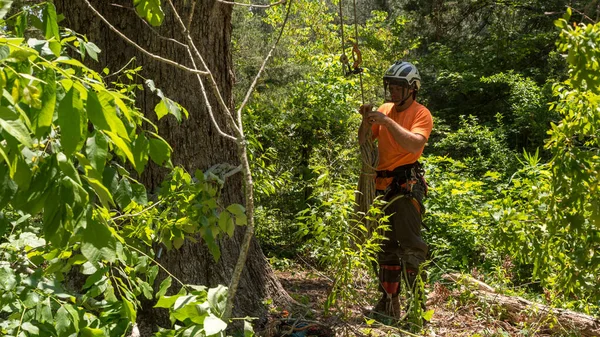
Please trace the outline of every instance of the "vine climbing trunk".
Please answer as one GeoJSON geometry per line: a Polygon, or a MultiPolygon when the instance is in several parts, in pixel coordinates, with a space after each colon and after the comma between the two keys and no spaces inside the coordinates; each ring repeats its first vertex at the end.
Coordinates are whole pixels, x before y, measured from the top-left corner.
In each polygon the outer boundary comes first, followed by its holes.
{"type": "MultiPolygon", "coordinates": [[[[240,149],[235,141],[219,136],[208,114],[207,102],[202,99],[200,84],[194,74],[157,61],[137,50],[108,28],[82,1],[55,0],[58,12],[65,15],[65,25],[77,32],[85,34],[104,51],[99,56],[99,62],[90,64],[91,68],[108,67],[112,72],[120,69],[133,58],[136,66],[143,65],[142,76],[154,80],[158,88],[189,111],[191,117],[180,124],[171,118],[164,118],[157,122],[161,134],[173,147],[173,163],[184,167],[192,173],[197,169],[204,170],[216,164],[226,163],[236,166],[240,165],[240,149]]],[[[213,0],[191,1],[177,0],[174,5],[187,23],[191,16],[189,32],[213,75],[218,88],[229,109],[233,108],[232,88],[233,84],[231,49],[231,18],[232,6],[213,0]]],[[[131,8],[131,0],[91,0],[92,5],[117,28],[132,40],[152,53],[162,55],[188,67],[193,67],[185,48],[167,39],[186,40],[169,6],[163,6],[165,21],[162,26],[151,28],[137,16],[131,8]]],[[[219,241],[221,256],[217,264],[204,244],[187,242],[181,249],[162,253],[158,261],[185,283],[212,286],[229,283],[242,246],[245,228],[237,228],[233,238],[219,241]]],[[[248,255],[239,283],[233,309],[233,316],[246,316],[265,317],[266,309],[262,303],[266,299],[271,298],[275,304],[286,304],[289,298],[274,275],[254,237],[244,243],[248,248],[248,255]]],[[[169,326],[168,313],[152,310],[151,305],[142,309],[137,318],[143,335],[147,335],[159,325],[169,326]]],[[[243,174],[237,174],[227,179],[222,192],[222,201],[224,205],[244,202],[243,174]]],[[[136,104],[144,111],[146,116],[156,122],[154,109],[159,99],[148,90],[139,94],[136,104]]],[[[158,186],[167,172],[155,166],[150,166],[139,179],[151,190],[158,186]]],[[[209,95],[209,102],[212,107],[217,124],[227,133],[235,134],[227,125],[225,112],[214,95],[209,95]]]]}

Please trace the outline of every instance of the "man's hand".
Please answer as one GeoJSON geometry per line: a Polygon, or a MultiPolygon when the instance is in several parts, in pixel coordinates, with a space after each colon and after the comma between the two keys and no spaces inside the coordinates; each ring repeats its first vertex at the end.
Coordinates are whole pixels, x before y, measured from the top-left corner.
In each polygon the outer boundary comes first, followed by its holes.
{"type": "Polygon", "coordinates": [[[368,123],[371,124],[376,124],[383,125],[387,124],[387,122],[388,116],[378,111],[371,111],[364,117],[362,118],[366,118],[368,123]]]}
{"type": "Polygon", "coordinates": [[[359,109],[359,113],[364,117],[362,118],[366,118],[368,114],[372,111],[374,106],[371,104],[363,104],[365,105],[361,105],[359,109]]]}

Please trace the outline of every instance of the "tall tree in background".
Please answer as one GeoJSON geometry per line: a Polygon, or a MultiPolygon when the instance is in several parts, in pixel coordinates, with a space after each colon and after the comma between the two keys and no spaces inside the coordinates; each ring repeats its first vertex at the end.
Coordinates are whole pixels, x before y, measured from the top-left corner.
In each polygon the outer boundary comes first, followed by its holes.
{"type": "MultiPolygon", "coordinates": [[[[189,111],[190,117],[181,124],[166,118],[158,122],[163,137],[174,147],[173,163],[184,167],[191,172],[197,169],[204,170],[214,165],[224,163],[237,166],[239,161],[235,142],[220,136],[212,124],[200,87],[195,75],[161,62],[140,52],[108,28],[88,7],[83,1],[56,0],[57,11],[65,16],[64,26],[86,35],[102,49],[98,64],[107,67],[112,71],[120,69],[135,57],[136,63],[143,66],[142,76],[153,79],[166,95],[179,103],[189,111]]],[[[189,24],[189,32],[202,53],[207,66],[214,75],[217,85],[226,104],[233,108],[232,91],[233,83],[230,46],[231,34],[231,6],[215,0],[205,1],[175,1],[175,6],[185,22],[189,24]]],[[[119,0],[110,2],[95,0],[91,4],[120,31],[151,53],[169,58],[187,67],[192,67],[186,49],[170,39],[186,40],[169,6],[163,6],[165,17],[161,27],[152,27],[137,16],[129,1],[119,0]]],[[[157,260],[185,283],[209,285],[228,284],[239,253],[244,231],[238,229],[233,238],[219,242],[221,254],[220,260],[216,264],[205,244],[186,243],[181,249],[165,253],[157,260]]],[[[234,315],[260,315],[264,309],[261,303],[264,298],[272,298],[276,301],[286,294],[275,278],[258,244],[253,239],[234,305],[234,315]]],[[[222,194],[224,204],[243,202],[241,174],[227,178],[222,194]]],[[[159,100],[155,94],[147,90],[138,97],[138,104],[149,119],[156,119],[154,109],[159,100]]],[[[140,178],[150,190],[157,187],[166,173],[155,167],[150,167],[140,178]]],[[[227,132],[224,112],[214,95],[209,95],[209,101],[220,128],[227,132]]],[[[154,314],[147,311],[143,320],[150,324],[155,322],[154,314]]]]}

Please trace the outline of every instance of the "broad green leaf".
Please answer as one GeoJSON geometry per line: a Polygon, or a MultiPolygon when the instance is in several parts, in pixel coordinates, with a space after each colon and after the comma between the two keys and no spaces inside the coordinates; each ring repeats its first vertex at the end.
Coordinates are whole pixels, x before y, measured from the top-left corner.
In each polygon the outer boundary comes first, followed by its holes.
{"type": "Polygon", "coordinates": [[[79,177],[79,175],[72,162],[68,160],[68,158],[62,153],[58,153],[56,158],[60,169],[65,175],[81,185],[81,181],[79,177]]]}
{"type": "Polygon", "coordinates": [[[157,304],[153,307],[156,308],[170,308],[174,305],[178,298],[182,296],[183,295],[175,295],[173,296],[163,296],[159,298],[157,304]]]}
{"type": "Polygon", "coordinates": [[[13,176],[13,179],[17,184],[21,190],[28,190],[32,177],[32,173],[30,168],[23,156],[19,153],[14,152],[14,155],[11,156],[11,161],[15,172],[13,176]]]}
{"type": "Polygon", "coordinates": [[[161,165],[170,160],[172,149],[168,143],[162,138],[157,136],[149,139],[149,153],[150,157],[156,164],[161,165]]]}
{"type": "Polygon", "coordinates": [[[135,169],[135,163],[136,165],[135,159],[132,152],[130,144],[126,143],[120,136],[112,132],[108,131],[106,131],[106,133],[111,139],[116,146],[124,153],[126,157],[134,167],[135,169]]]}
{"type": "Polygon", "coordinates": [[[92,90],[91,89],[88,93],[87,106],[88,115],[95,127],[105,131],[111,131],[120,137],[129,140],[129,137],[126,129],[123,123],[118,117],[115,103],[113,96],[107,91],[101,91],[99,94],[92,90]]]}
{"type": "Polygon", "coordinates": [[[121,316],[127,319],[132,323],[136,323],[136,311],[132,303],[126,299],[124,297],[122,300],[123,307],[122,305],[121,316]]]}
{"type": "Polygon", "coordinates": [[[32,139],[28,130],[24,123],[20,119],[14,120],[8,120],[0,119],[0,126],[4,132],[6,132],[12,136],[18,141],[22,144],[28,147],[32,147],[33,143],[32,139]]]}
{"type": "Polygon", "coordinates": [[[53,37],[58,41],[60,41],[60,37],[59,30],[57,15],[55,5],[51,2],[47,2],[42,13],[42,18],[44,29],[44,35],[47,40],[53,37]]]}
{"type": "Polygon", "coordinates": [[[218,225],[222,232],[226,232],[227,230],[227,222],[231,220],[231,218],[230,213],[226,212],[222,212],[219,216],[218,225]]]}
{"type": "Polygon", "coordinates": [[[174,310],[178,310],[196,301],[196,295],[185,295],[177,298],[174,304],[173,308],[174,310]]]}
{"type": "Polygon", "coordinates": [[[39,328],[31,323],[29,322],[24,322],[21,326],[22,330],[23,330],[27,332],[31,335],[39,335],[39,328]]]}
{"type": "Polygon", "coordinates": [[[5,291],[9,291],[13,290],[16,286],[16,277],[12,269],[7,266],[3,266],[1,267],[0,268],[0,289],[4,290],[5,291]]]}
{"type": "Polygon", "coordinates": [[[204,330],[207,336],[210,336],[218,334],[225,330],[227,328],[227,324],[219,318],[215,316],[211,315],[210,315],[204,319],[204,330]]]}
{"type": "Polygon", "coordinates": [[[116,191],[114,195],[114,199],[118,206],[123,209],[131,203],[132,197],[132,190],[130,182],[127,178],[123,178],[119,183],[116,191]]]}
{"type": "Polygon", "coordinates": [[[134,0],[133,4],[135,7],[137,13],[140,17],[144,19],[152,25],[157,26],[161,25],[164,19],[164,12],[162,11],[161,4],[160,0],[134,0]]]}
{"type": "Polygon", "coordinates": [[[132,181],[131,183],[132,193],[132,200],[141,205],[145,205],[148,203],[147,194],[146,188],[141,184],[137,182],[132,181]]]}
{"type": "Polygon", "coordinates": [[[244,321],[244,337],[251,337],[255,336],[255,334],[252,326],[251,323],[245,320],[244,321]]]}
{"type": "Polygon", "coordinates": [[[231,204],[226,208],[227,210],[228,211],[237,216],[244,215],[245,213],[245,209],[242,205],[238,204],[231,204]]]}
{"type": "Polygon", "coordinates": [[[106,187],[102,183],[100,180],[87,176],[83,176],[84,180],[87,181],[96,193],[104,207],[109,208],[114,205],[114,201],[112,196],[106,187]]]}
{"type": "Polygon", "coordinates": [[[166,293],[170,287],[172,283],[172,281],[171,277],[167,277],[162,281],[160,285],[159,290],[156,294],[156,297],[157,299],[163,297],[166,293]]]}
{"type": "Polygon", "coordinates": [[[208,290],[208,301],[211,307],[218,316],[222,315],[224,311],[226,303],[228,291],[228,288],[222,285],[218,285],[216,288],[212,288],[208,290]]]}
{"type": "Polygon", "coordinates": [[[135,168],[138,174],[141,175],[148,161],[149,143],[143,132],[137,136],[134,142],[133,147],[133,154],[135,162],[135,168]]]}
{"type": "Polygon", "coordinates": [[[9,11],[13,2],[13,0],[1,0],[0,3],[0,19],[4,18],[9,11]]]}
{"type": "Polygon", "coordinates": [[[39,75],[40,79],[44,80],[45,84],[42,85],[42,91],[41,98],[42,104],[41,109],[31,109],[32,113],[31,122],[33,131],[36,137],[41,138],[51,126],[55,110],[56,100],[56,77],[55,72],[51,69],[47,69],[39,75]]]}
{"type": "MultiPolygon", "coordinates": [[[[4,60],[5,59],[10,55],[10,49],[7,45],[4,45],[0,46],[0,61],[4,60]]],[[[3,85],[2,83],[1,87],[4,87],[6,81],[4,80],[3,81],[3,85]]]]}
{"type": "Polygon", "coordinates": [[[98,60],[98,55],[101,51],[94,43],[90,42],[84,42],[83,45],[89,56],[97,62],[98,60]]]}
{"type": "Polygon", "coordinates": [[[110,262],[114,262],[116,259],[116,242],[109,229],[105,224],[99,221],[88,219],[87,224],[83,231],[83,235],[81,247],[81,252],[91,263],[96,263],[103,258],[110,262]]]}
{"type": "Polygon", "coordinates": [[[90,162],[92,167],[99,173],[101,174],[103,173],[108,153],[108,141],[105,135],[98,131],[94,131],[91,137],[89,137],[86,143],[86,155],[90,162]]]}
{"type": "Polygon", "coordinates": [[[108,271],[108,267],[104,267],[104,268],[99,269],[92,274],[86,279],[85,283],[82,288],[83,289],[87,289],[94,285],[99,281],[105,277],[105,275],[108,271]]]}
{"type": "Polygon", "coordinates": [[[435,310],[431,309],[423,313],[422,316],[426,321],[431,321],[432,318],[435,310]]]}
{"type": "Polygon", "coordinates": [[[156,112],[158,120],[162,119],[165,116],[169,113],[169,111],[166,105],[164,100],[161,100],[156,106],[154,110],[156,112]]]}
{"type": "Polygon", "coordinates": [[[61,143],[64,153],[69,157],[75,152],[82,135],[81,132],[81,116],[83,109],[82,103],[79,96],[79,91],[72,88],[67,93],[64,98],[60,101],[58,109],[58,123],[61,129],[61,143]]]}
{"type": "Polygon", "coordinates": [[[103,330],[95,328],[86,327],[80,330],[80,336],[85,337],[104,337],[106,336],[103,330]]]}
{"type": "Polygon", "coordinates": [[[187,110],[183,109],[183,107],[174,101],[168,98],[164,97],[157,105],[155,108],[155,111],[159,120],[167,114],[171,114],[176,117],[177,121],[181,123],[182,117],[182,109],[187,117],[188,115],[187,110]]]}
{"type": "Polygon", "coordinates": [[[66,336],[71,329],[70,330],[71,325],[71,319],[69,314],[67,310],[64,306],[61,306],[57,311],[55,318],[55,327],[57,332],[59,336],[66,336]]]}

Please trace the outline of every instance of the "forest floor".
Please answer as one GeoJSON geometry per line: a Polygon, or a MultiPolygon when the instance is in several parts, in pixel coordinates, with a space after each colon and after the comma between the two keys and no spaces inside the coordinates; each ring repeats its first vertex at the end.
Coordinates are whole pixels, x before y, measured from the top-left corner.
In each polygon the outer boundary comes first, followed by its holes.
{"type": "Polygon", "coordinates": [[[434,310],[432,318],[419,332],[408,332],[409,327],[399,328],[379,323],[369,317],[370,310],[377,299],[376,291],[368,291],[355,288],[353,299],[338,302],[337,306],[327,312],[323,309],[334,283],[329,277],[314,269],[300,269],[295,267],[275,272],[283,286],[295,300],[307,306],[305,313],[293,313],[273,311],[271,325],[284,321],[288,323],[287,329],[288,333],[281,331],[262,334],[267,337],[278,336],[374,336],[438,336],[479,337],[532,336],[542,337],[555,336],[547,331],[545,322],[526,323],[522,322],[511,322],[505,313],[481,302],[470,292],[449,282],[440,281],[425,286],[427,297],[427,310],[434,310]],[[290,324],[302,322],[323,328],[323,334],[290,333],[290,324]],[[285,320],[280,317],[287,316],[285,320]]]}

